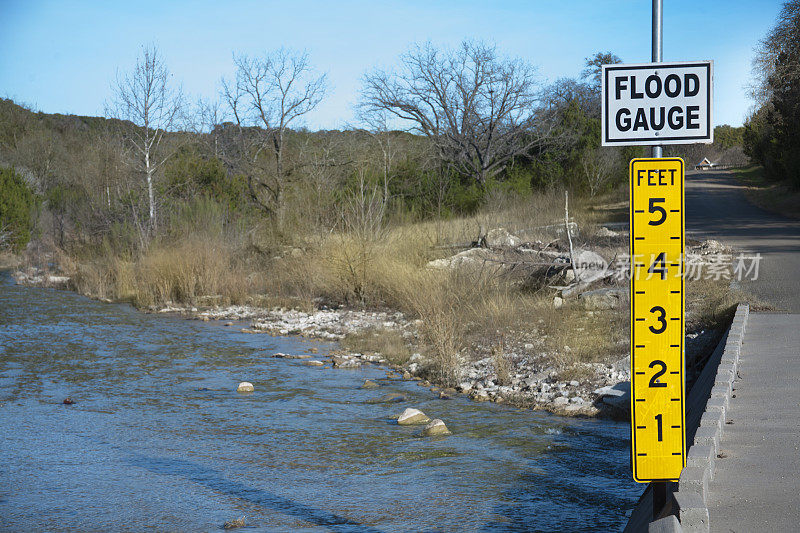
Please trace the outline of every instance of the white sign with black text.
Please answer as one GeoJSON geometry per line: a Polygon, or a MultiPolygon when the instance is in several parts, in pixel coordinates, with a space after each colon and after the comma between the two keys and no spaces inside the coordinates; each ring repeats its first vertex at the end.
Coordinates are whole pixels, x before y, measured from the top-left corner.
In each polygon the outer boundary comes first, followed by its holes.
{"type": "Polygon", "coordinates": [[[602,66],[602,146],[610,146],[709,143],[713,142],[712,104],[713,100],[713,61],[694,62],[635,64],[611,64],[602,66]]]}

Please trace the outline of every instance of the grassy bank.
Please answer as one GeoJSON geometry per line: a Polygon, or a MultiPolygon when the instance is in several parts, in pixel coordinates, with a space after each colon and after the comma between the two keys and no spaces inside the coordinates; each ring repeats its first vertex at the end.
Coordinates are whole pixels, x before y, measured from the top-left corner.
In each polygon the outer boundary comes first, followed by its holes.
{"type": "MultiPolygon", "coordinates": [[[[116,251],[112,246],[79,250],[70,256],[58,253],[39,258],[40,264],[51,264],[71,275],[74,288],[85,295],[130,302],[140,308],[154,309],[167,305],[222,306],[232,304],[291,307],[309,311],[324,305],[401,310],[409,320],[416,320],[418,335],[413,339],[403,338],[393,331],[370,331],[344,339],[345,346],[353,350],[379,352],[395,364],[403,364],[417,350],[430,362],[429,377],[440,384],[454,385],[458,369],[470,361],[490,357],[499,383],[507,381],[514,368],[514,355],[534,351],[545,354],[551,366],[560,369],[562,379],[581,379],[580,363],[614,362],[628,355],[628,304],[593,312],[572,300],[557,306],[552,286],[565,285],[562,272],[550,279],[484,263],[480,268],[429,269],[428,262],[451,256],[493,228],[503,228],[541,246],[565,249],[563,193],[550,192],[514,200],[498,199],[473,216],[426,222],[372,220],[356,217],[344,221],[341,231],[309,232],[287,239],[266,226],[229,228],[209,214],[204,225],[177,224],[182,228],[153,243],[137,256],[116,251]]],[[[620,206],[596,210],[595,205],[619,200],[613,196],[591,201],[576,201],[569,211],[579,230],[573,237],[575,248],[592,249],[608,260],[626,252],[628,244],[624,233],[612,238],[599,231],[601,223],[615,218],[620,206]]],[[[726,282],[699,281],[690,283],[687,301],[693,328],[713,328],[724,320],[738,298],[731,295],[726,282]]]]}
{"type": "Polygon", "coordinates": [[[741,183],[747,187],[745,194],[750,202],[765,210],[793,218],[800,218],[800,190],[792,186],[788,180],[780,182],[771,181],[766,178],[763,167],[756,165],[752,165],[747,167],[733,170],[734,174],[741,183]]]}

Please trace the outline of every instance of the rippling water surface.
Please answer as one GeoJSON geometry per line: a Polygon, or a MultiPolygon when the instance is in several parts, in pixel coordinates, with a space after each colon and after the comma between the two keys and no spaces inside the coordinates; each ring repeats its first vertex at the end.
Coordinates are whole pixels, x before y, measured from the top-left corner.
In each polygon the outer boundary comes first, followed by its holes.
{"type": "Polygon", "coordinates": [[[301,361],[269,358],[274,351],[305,353],[314,346],[323,354],[334,346],[293,338],[243,334],[234,329],[171,317],[144,315],[125,305],[98,303],[69,292],[15,286],[6,273],[0,275],[0,529],[11,531],[71,530],[90,531],[219,531],[225,521],[246,515],[247,531],[604,531],[620,529],[642,489],[630,481],[627,425],[617,422],[572,419],[457,399],[445,401],[412,382],[389,381],[380,367],[346,370],[306,367],[301,361]],[[437,439],[418,437],[419,428],[399,427],[389,418],[408,406],[420,408],[430,416],[444,419],[454,435],[437,439]],[[403,404],[369,404],[367,400],[388,392],[403,392],[409,399],[403,404]],[[255,383],[254,394],[236,394],[236,384],[245,380],[255,383]],[[358,389],[365,377],[381,382],[379,390],[358,389]],[[75,405],[62,405],[65,397],[75,399],[75,405]]]}

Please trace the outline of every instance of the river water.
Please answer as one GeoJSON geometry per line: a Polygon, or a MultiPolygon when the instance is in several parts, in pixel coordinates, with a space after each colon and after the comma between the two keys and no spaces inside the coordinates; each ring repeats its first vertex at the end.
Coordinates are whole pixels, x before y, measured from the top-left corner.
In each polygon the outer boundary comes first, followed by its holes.
{"type": "Polygon", "coordinates": [[[236,328],[141,313],[124,304],[103,304],[66,291],[17,287],[7,273],[0,274],[0,529],[6,531],[220,531],[225,521],[246,516],[246,531],[619,531],[642,489],[630,480],[628,424],[606,421],[571,419],[457,398],[446,402],[413,382],[388,380],[377,365],[350,371],[308,367],[302,361],[270,358],[273,352],[306,353],[314,346],[322,355],[335,346],[297,338],[242,334],[236,328]],[[445,421],[454,435],[437,438],[419,438],[419,428],[398,426],[389,418],[410,405],[445,421]],[[387,392],[404,392],[409,401],[397,404],[372,404],[367,401],[387,392]],[[246,380],[256,385],[252,394],[235,393],[237,383],[246,380]],[[359,389],[365,377],[381,382],[380,390],[359,389]],[[70,396],[75,405],[61,403],[70,396]]]}

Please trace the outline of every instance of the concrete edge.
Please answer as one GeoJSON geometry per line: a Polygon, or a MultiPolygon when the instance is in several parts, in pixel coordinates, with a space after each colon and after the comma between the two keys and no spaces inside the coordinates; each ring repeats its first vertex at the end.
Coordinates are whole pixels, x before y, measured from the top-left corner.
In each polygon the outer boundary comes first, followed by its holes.
{"type": "Polygon", "coordinates": [[[682,533],[681,525],[675,515],[670,515],[650,523],[648,527],[648,533],[682,533]]]}
{"type": "Polygon", "coordinates": [[[726,420],[727,411],[733,388],[733,383],[736,377],[745,329],[749,316],[749,304],[743,303],[737,306],[734,318],[729,329],[726,344],[718,367],[714,384],[693,443],[687,452],[687,466],[682,470],[677,491],[673,495],[680,522],[677,529],[658,529],[653,531],[709,532],[709,517],[707,505],[708,484],[714,475],[714,466],[726,420]]]}

